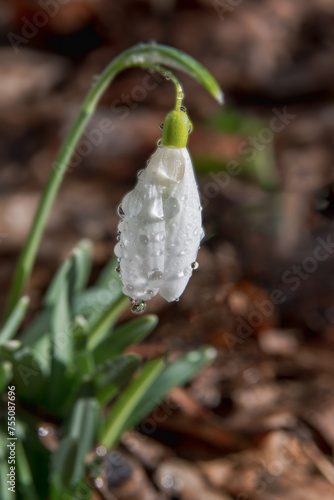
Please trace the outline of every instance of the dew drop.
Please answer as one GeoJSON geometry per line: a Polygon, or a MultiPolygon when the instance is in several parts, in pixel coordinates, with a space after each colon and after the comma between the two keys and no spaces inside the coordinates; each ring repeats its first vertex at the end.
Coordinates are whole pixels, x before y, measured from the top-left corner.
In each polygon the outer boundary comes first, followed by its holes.
{"type": "Polygon", "coordinates": [[[139,170],[137,174],[137,178],[140,179],[144,171],[144,169],[140,169],[142,170],[139,170]]]}
{"type": "Polygon", "coordinates": [[[146,290],[146,294],[152,297],[153,297],[154,293],[153,290],[146,290]]]}
{"type": "Polygon", "coordinates": [[[169,77],[166,73],[164,76],[166,81],[167,79],[167,81],[170,80],[170,75],[169,77]]]}
{"type": "Polygon", "coordinates": [[[143,234],[139,236],[138,241],[139,239],[139,244],[144,247],[147,247],[149,243],[149,238],[145,235],[143,234]]]}
{"type": "Polygon", "coordinates": [[[145,301],[133,300],[132,298],[131,303],[131,312],[138,315],[144,313],[146,309],[146,305],[147,306],[145,301]]]}
{"type": "Polygon", "coordinates": [[[115,271],[118,273],[122,272],[121,271],[121,269],[119,265],[115,268],[115,271]]]}
{"type": "Polygon", "coordinates": [[[181,109],[181,111],[186,113],[187,112],[187,108],[185,106],[181,106],[180,111],[181,109]]]}
{"type": "Polygon", "coordinates": [[[175,302],[179,302],[180,300],[180,298],[176,298],[175,301],[175,302]]]}
{"type": "Polygon", "coordinates": [[[163,272],[161,271],[157,268],[155,268],[147,273],[147,278],[152,281],[157,280],[161,280],[163,276],[163,272]]]}
{"type": "Polygon", "coordinates": [[[157,142],[157,146],[160,147],[164,146],[163,145],[162,139],[159,139],[157,142]]]}
{"type": "Polygon", "coordinates": [[[117,208],[117,212],[120,218],[124,218],[125,214],[125,212],[124,212],[122,207],[120,203],[117,208]]]}
{"type": "Polygon", "coordinates": [[[193,131],[193,125],[190,123],[188,131],[188,135],[189,134],[193,131]]]}
{"type": "Polygon", "coordinates": [[[119,258],[123,256],[123,253],[120,243],[117,243],[115,246],[114,250],[115,256],[119,258]]]}
{"type": "Polygon", "coordinates": [[[187,201],[188,197],[188,195],[184,194],[186,195],[182,195],[181,198],[182,201],[187,201]]]}
{"type": "Polygon", "coordinates": [[[181,277],[186,277],[191,275],[192,272],[190,268],[189,270],[189,267],[186,267],[183,272],[183,276],[181,277]]]}
{"type": "Polygon", "coordinates": [[[194,235],[196,236],[198,234],[198,230],[196,227],[193,232],[194,235]]]}
{"type": "Polygon", "coordinates": [[[191,268],[195,270],[199,268],[199,266],[198,262],[194,261],[196,262],[194,262],[191,264],[191,268]]]}
{"type": "Polygon", "coordinates": [[[120,236],[119,234],[116,238],[117,241],[120,241],[120,236]]]}
{"type": "Polygon", "coordinates": [[[165,234],[162,232],[158,233],[157,233],[155,237],[156,241],[159,242],[164,242],[165,240],[165,234]]]}
{"type": "Polygon", "coordinates": [[[133,290],[134,289],[132,285],[126,285],[124,288],[124,289],[127,293],[131,293],[133,290]]]}
{"type": "Polygon", "coordinates": [[[169,218],[173,218],[174,217],[179,213],[180,209],[179,203],[177,199],[174,197],[169,197],[166,201],[164,205],[164,213],[165,217],[169,218]]]}
{"type": "Polygon", "coordinates": [[[198,208],[199,211],[202,211],[203,210],[201,205],[199,205],[198,208]]]}
{"type": "Polygon", "coordinates": [[[162,123],[159,125],[159,129],[162,130],[163,130],[164,123],[162,123]]]}

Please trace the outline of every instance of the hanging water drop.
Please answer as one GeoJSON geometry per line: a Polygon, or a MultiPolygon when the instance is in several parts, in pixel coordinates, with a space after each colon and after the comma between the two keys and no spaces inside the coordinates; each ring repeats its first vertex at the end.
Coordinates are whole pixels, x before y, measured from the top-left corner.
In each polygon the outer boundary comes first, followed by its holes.
{"type": "Polygon", "coordinates": [[[180,111],[181,109],[181,111],[186,113],[187,112],[187,108],[185,106],[181,106],[180,111]]]}
{"type": "Polygon", "coordinates": [[[199,268],[199,266],[198,262],[194,262],[191,264],[191,268],[194,270],[195,270],[199,268]]]}
{"type": "Polygon", "coordinates": [[[142,175],[144,171],[144,169],[140,169],[142,170],[139,170],[137,174],[137,177],[139,180],[142,175]]]}
{"type": "Polygon", "coordinates": [[[157,142],[157,146],[160,147],[164,146],[163,145],[162,139],[159,139],[157,142]]]}
{"type": "Polygon", "coordinates": [[[116,272],[119,273],[121,272],[120,266],[118,265],[115,269],[116,272]]]}
{"type": "Polygon", "coordinates": [[[164,123],[163,122],[159,125],[159,129],[162,130],[163,130],[164,123]]]}
{"type": "Polygon", "coordinates": [[[117,208],[117,212],[120,218],[124,218],[125,216],[125,212],[124,212],[122,207],[120,203],[117,208]]]}
{"type": "Polygon", "coordinates": [[[145,301],[133,300],[132,298],[131,303],[131,310],[133,314],[137,314],[138,315],[144,313],[146,309],[146,305],[147,306],[145,301]]]}

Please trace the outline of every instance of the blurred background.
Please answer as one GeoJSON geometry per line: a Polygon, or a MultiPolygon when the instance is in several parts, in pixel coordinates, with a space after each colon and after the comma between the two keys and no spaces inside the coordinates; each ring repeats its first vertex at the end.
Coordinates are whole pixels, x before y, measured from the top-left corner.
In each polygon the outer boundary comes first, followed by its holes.
{"type": "MultiPolygon", "coordinates": [[[[101,498],[160,500],[168,499],[249,500],[310,500],[334,498],[334,470],[331,460],[334,443],[334,373],[333,354],[334,340],[333,223],[334,211],[333,146],[334,124],[334,2],[330,0],[199,0],[195,1],[155,0],[112,2],[105,0],[0,0],[0,134],[0,241],[1,277],[0,304],[3,309],[13,271],[43,187],[52,168],[56,154],[93,80],[113,57],[136,43],[154,41],[184,50],[210,70],[225,92],[226,104],[220,108],[194,80],[179,74],[184,85],[186,106],[195,128],[188,141],[200,187],[206,236],[198,256],[199,265],[179,303],[170,305],[157,297],[148,303],[148,311],[160,315],[160,325],[147,341],[132,349],[151,359],[171,349],[182,350],[209,343],[218,349],[218,359],[187,388],[172,390],[171,399],[178,409],[126,435],[119,451],[125,458],[118,478],[113,479],[101,498]]],[[[94,241],[94,277],[113,253],[118,223],[116,208],[123,195],[133,187],[137,171],[144,167],[160,136],[159,125],[174,103],[174,89],[171,83],[145,71],[133,69],[121,74],[106,92],[74,156],[51,215],[28,291],[31,298],[30,319],[40,307],[42,295],[54,272],[78,240],[85,237],[94,241]],[[104,117],[112,121],[111,130],[100,132],[104,117]]]]}

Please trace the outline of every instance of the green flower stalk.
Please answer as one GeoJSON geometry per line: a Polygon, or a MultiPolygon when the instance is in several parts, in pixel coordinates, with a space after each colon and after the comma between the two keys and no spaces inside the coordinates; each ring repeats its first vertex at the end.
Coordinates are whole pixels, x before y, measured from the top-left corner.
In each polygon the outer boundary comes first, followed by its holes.
{"type": "Polygon", "coordinates": [[[176,49],[167,46],[156,44],[139,44],[134,47],[124,51],[112,61],[101,74],[89,92],[81,107],[79,112],[55,160],[57,167],[53,169],[44,190],[31,227],[29,234],[18,261],[10,293],[6,311],[7,317],[15,307],[23,292],[32,271],[41,238],[53,203],[75,149],[87,124],[95,110],[103,93],[109,85],[120,72],[131,67],[138,67],[157,70],[165,76],[167,70],[159,66],[164,65],[183,71],[198,80],[211,95],[221,103],[223,99],[222,93],[218,84],[211,74],[200,64],[188,55],[176,49]]]}

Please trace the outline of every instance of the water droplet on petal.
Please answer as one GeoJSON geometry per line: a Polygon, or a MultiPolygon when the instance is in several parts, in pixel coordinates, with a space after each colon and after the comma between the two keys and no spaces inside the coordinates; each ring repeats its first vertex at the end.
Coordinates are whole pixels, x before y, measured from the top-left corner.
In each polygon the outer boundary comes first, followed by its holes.
{"type": "Polygon", "coordinates": [[[170,218],[174,217],[179,213],[180,209],[179,203],[177,199],[174,197],[169,197],[166,201],[164,205],[164,213],[165,217],[170,218]]]}
{"type": "Polygon", "coordinates": [[[117,241],[120,241],[120,236],[119,234],[116,238],[117,241]]]}
{"type": "Polygon", "coordinates": [[[159,125],[159,129],[162,130],[163,130],[164,123],[162,123],[159,125]]]}
{"type": "Polygon", "coordinates": [[[144,171],[144,169],[142,169],[138,171],[137,176],[138,179],[141,177],[144,171]]]}
{"type": "Polygon", "coordinates": [[[179,302],[180,300],[180,298],[176,298],[175,301],[175,302],[179,302]]]}
{"type": "Polygon", "coordinates": [[[158,233],[157,233],[155,237],[156,241],[159,242],[164,242],[165,240],[165,234],[162,232],[158,233]]]}
{"type": "Polygon", "coordinates": [[[118,256],[119,258],[123,256],[123,253],[120,243],[118,243],[115,245],[114,252],[117,258],[118,256]]]}
{"type": "Polygon", "coordinates": [[[152,297],[153,297],[154,293],[153,290],[146,290],[146,294],[152,297]]]}
{"type": "Polygon", "coordinates": [[[122,207],[120,203],[117,208],[117,212],[120,218],[124,218],[125,214],[125,212],[124,212],[122,207]]]}
{"type": "Polygon", "coordinates": [[[139,244],[144,247],[147,247],[149,243],[149,238],[145,235],[143,234],[139,236],[138,241],[139,239],[139,244]]]}
{"type": "Polygon", "coordinates": [[[185,277],[190,276],[192,272],[190,268],[188,267],[186,267],[183,271],[183,276],[180,277],[185,277]]]}
{"type": "Polygon", "coordinates": [[[167,74],[165,75],[164,76],[166,80],[170,80],[170,76],[168,76],[167,74]]]}
{"type": "Polygon", "coordinates": [[[199,266],[198,262],[194,262],[191,264],[191,268],[195,270],[199,268],[199,266]]]}
{"type": "Polygon", "coordinates": [[[190,134],[193,130],[193,125],[190,123],[189,125],[188,134],[190,134]]]}
{"type": "Polygon", "coordinates": [[[196,227],[193,232],[194,235],[196,236],[198,234],[198,230],[196,227]]]}
{"type": "Polygon", "coordinates": [[[162,139],[159,139],[157,142],[157,146],[160,147],[164,146],[163,145],[162,139]]]}
{"type": "Polygon", "coordinates": [[[181,109],[181,111],[186,113],[187,112],[187,108],[185,106],[181,106],[180,111],[181,109]]]}
{"type": "Polygon", "coordinates": [[[145,301],[135,300],[131,300],[131,309],[132,313],[137,314],[141,314],[145,312],[147,306],[145,301]]]}
{"type": "Polygon", "coordinates": [[[152,281],[157,280],[161,280],[163,276],[163,272],[161,271],[157,268],[154,269],[148,272],[147,277],[148,279],[152,281]]]}
{"type": "Polygon", "coordinates": [[[184,194],[186,195],[182,195],[181,198],[182,201],[187,201],[188,197],[188,195],[184,194]]]}
{"type": "Polygon", "coordinates": [[[118,265],[115,269],[116,272],[119,273],[121,272],[120,266],[118,265]]]}

